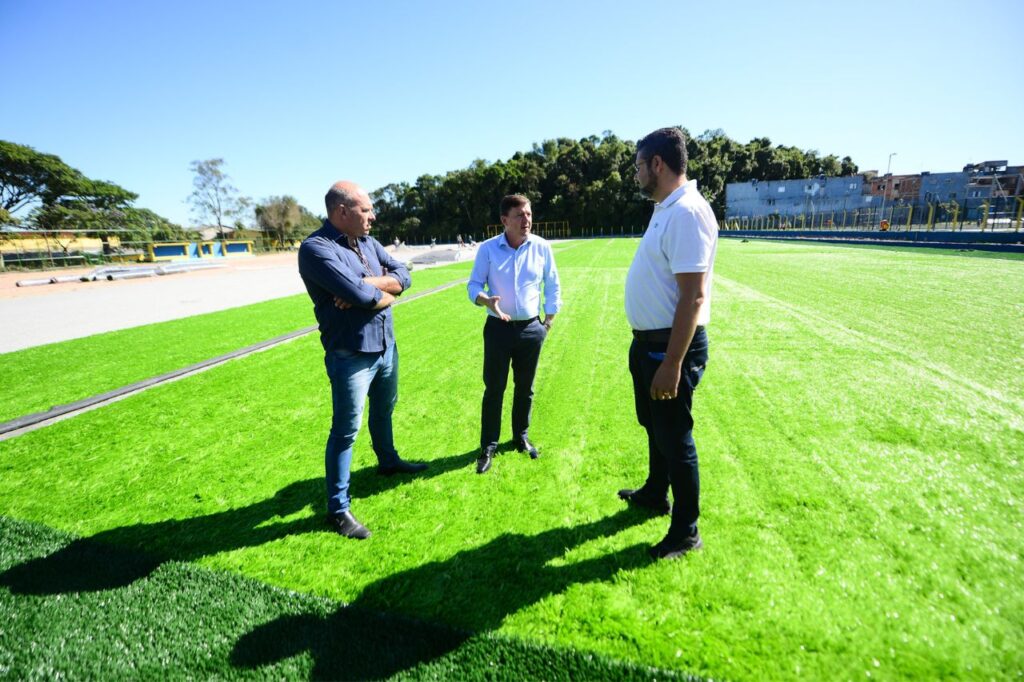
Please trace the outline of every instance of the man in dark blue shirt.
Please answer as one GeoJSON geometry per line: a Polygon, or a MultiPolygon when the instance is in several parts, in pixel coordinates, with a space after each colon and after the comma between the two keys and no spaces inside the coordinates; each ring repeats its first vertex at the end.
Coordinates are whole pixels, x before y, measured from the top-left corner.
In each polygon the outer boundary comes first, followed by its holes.
{"type": "Polygon", "coordinates": [[[353,447],[360,425],[364,402],[369,397],[368,427],[380,474],[413,473],[426,469],[426,464],[401,460],[393,444],[392,415],[397,398],[398,374],[398,354],[394,338],[391,304],[412,283],[406,265],[392,258],[369,232],[375,218],[372,203],[366,191],[353,182],[335,182],[325,197],[328,218],[320,229],[304,240],[298,254],[299,271],[313,304],[325,353],[325,365],[332,389],[333,417],[325,454],[328,523],[341,535],[362,540],[371,534],[350,512],[349,480],[353,447]]]}

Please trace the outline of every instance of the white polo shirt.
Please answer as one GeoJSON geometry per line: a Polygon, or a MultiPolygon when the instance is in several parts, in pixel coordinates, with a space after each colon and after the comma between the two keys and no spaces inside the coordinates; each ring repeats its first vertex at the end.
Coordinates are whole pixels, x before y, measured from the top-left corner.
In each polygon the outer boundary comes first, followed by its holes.
{"type": "Polygon", "coordinates": [[[698,191],[696,180],[690,180],[659,203],[655,204],[654,211],[628,272],[625,289],[625,306],[627,319],[633,330],[671,329],[679,294],[674,274],[705,272],[705,297],[698,315],[698,325],[705,325],[709,322],[713,268],[718,236],[718,224],[710,205],[698,191]]]}

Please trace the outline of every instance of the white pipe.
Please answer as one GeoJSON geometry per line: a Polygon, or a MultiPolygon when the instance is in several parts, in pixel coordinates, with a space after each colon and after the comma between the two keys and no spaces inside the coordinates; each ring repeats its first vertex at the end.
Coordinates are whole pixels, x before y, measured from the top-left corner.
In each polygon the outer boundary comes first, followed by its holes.
{"type": "Polygon", "coordinates": [[[142,278],[154,276],[156,273],[156,269],[141,269],[128,272],[111,273],[105,277],[109,281],[116,281],[126,279],[142,278]]]}

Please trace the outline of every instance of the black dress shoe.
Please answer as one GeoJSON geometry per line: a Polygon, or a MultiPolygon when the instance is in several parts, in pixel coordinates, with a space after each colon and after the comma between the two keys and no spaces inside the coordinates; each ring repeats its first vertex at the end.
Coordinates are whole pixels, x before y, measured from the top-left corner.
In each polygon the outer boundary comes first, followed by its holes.
{"type": "Polygon", "coordinates": [[[480,455],[477,460],[476,473],[482,474],[489,470],[496,452],[496,446],[491,445],[482,450],[480,455]]]}
{"type": "Polygon", "coordinates": [[[328,515],[327,522],[333,530],[342,536],[360,540],[370,538],[371,532],[356,519],[349,510],[337,515],[328,515]]]}
{"type": "Polygon", "coordinates": [[[536,459],[539,457],[539,453],[536,447],[526,438],[523,438],[515,443],[516,450],[520,452],[528,452],[531,459],[536,459]]]}
{"type": "Polygon", "coordinates": [[[404,460],[398,459],[396,463],[388,465],[379,465],[377,470],[378,474],[385,476],[389,476],[400,473],[417,473],[425,470],[429,467],[426,463],[410,462],[404,460]]]}
{"type": "Polygon", "coordinates": [[[699,532],[694,535],[687,537],[682,540],[677,540],[670,537],[667,537],[649,549],[649,554],[655,559],[677,559],[692,551],[700,550],[703,546],[699,532]]]}
{"type": "Polygon", "coordinates": [[[657,498],[649,495],[642,489],[623,489],[618,492],[618,496],[623,500],[635,505],[650,509],[661,515],[669,514],[671,510],[671,506],[667,498],[657,498]]]}

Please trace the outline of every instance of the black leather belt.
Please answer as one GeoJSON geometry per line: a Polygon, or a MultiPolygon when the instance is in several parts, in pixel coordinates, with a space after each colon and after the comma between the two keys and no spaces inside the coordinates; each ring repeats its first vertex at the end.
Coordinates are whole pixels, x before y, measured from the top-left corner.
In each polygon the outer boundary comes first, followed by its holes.
{"type": "Polygon", "coordinates": [[[507,323],[519,328],[528,326],[539,319],[538,317],[535,317],[524,320],[511,320],[507,323]]]}
{"type": "Polygon", "coordinates": [[[514,320],[504,321],[497,317],[489,315],[488,318],[488,322],[493,322],[510,325],[518,328],[522,328],[528,326],[534,322],[539,320],[539,317],[534,317],[524,320],[514,320]]]}
{"type": "MultiPolygon", "coordinates": [[[[632,333],[634,338],[639,341],[657,343],[666,343],[670,340],[671,328],[667,329],[643,330],[633,330],[632,333]]],[[[695,333],[701,330],[704,326],[697,326],[695,333]]]]}

